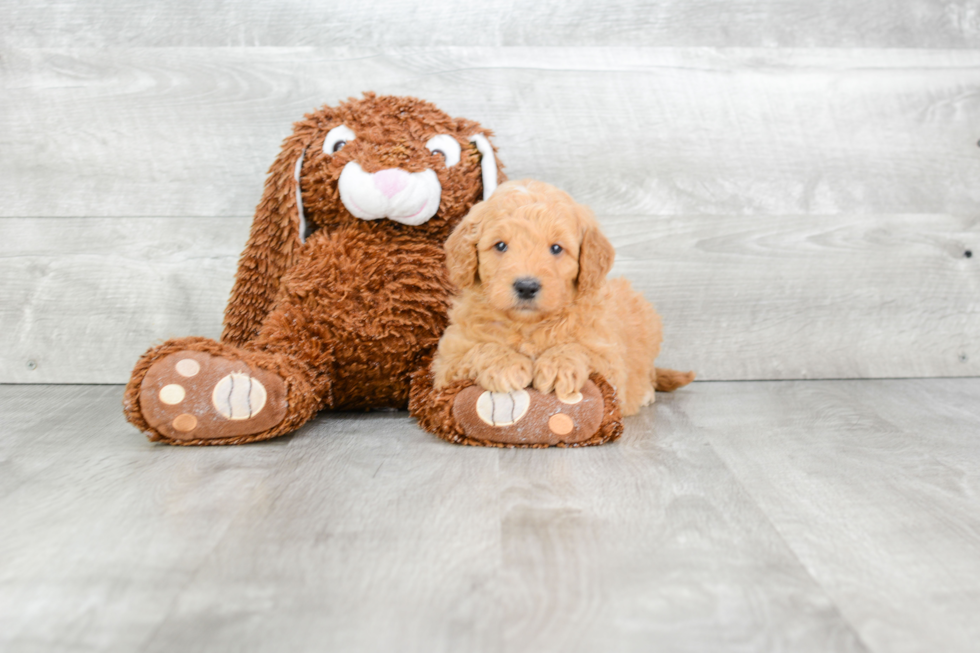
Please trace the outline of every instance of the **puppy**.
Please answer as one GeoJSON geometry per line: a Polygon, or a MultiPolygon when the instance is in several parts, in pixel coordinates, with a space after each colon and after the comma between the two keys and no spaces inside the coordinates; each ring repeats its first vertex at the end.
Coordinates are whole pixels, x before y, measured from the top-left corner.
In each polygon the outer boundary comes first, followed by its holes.
{"type": "Polygon", "coordinates": [[[458,380],[472,379],[488,391],[509,392],[531,386],[543,393],[555,392],[559,399],[573,399],[594,371],[600,373],[615,387],[622,412],[628,416],[654,400],[655,390],[671,390],[691,382],[695,374],[656,369],[654,365],[662,340],[661,318],[626,279],[605,280],[614,260],[614,251],[589,209],[574,202],[568,194],[543,182],[527,180],[503,183],[488,200],[474,206],[445,243],[450,280],[460,289],[450,313],[450,324],[440,340],[434,366],[436,387],[444,387],[458,380]]]}

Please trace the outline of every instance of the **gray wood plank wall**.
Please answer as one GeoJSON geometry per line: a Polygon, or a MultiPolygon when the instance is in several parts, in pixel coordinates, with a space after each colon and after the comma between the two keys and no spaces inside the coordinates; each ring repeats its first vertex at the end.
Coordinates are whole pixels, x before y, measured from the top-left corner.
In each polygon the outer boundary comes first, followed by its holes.
{"type": "Polygon", "coordinates": [[[977,375],[980,362],[980,2],[824,3],[760,1],[643,3],[619,0],[598,11],[588,3],[424,3],[273,3],[266,0],[230,7],[217,3],[1,3],[0,53],[0,382],[123,382],[135,358],[154,341],[177,335],[216,335],[237,259],[269,165],[292,122],[310,109],[365,91],[418,95],[492,128],[510,177],[536,177],[563,187],[596,211],[620,251],[616,271],[631,277],[665,316],[664,365],[697,369],[704,380],[977,375]]]}

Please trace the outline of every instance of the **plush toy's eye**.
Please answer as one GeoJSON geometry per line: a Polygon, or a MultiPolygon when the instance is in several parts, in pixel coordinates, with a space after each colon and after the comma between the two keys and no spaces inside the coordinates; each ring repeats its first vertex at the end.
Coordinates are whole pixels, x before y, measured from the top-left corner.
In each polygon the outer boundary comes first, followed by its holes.
{"type": "Polygon", "coordinates": [[[505,252],[507,249],[507,244],[502,241],[495,243],[494,248],[499,252],[505,252]]]}
{"type": "Polygon", "coordinates": [[[560,245],[556,244],[552,244],[554,245],[551,245],[550,250],[553,255],[557,255],[561,253],[563,249],[560,245]]]}
{"type": "Polygon", "coordinates": [[[445,160],[445,165],[450,168],[460,162],[461,156],[461,147],[457,140],[451,136],[444,134],[431,137],[426,143],[426,148],[431,152],[441,154],[445,160]]]}
{"type": "Polygon", "coordinates": [[[355,133],[345,125],[341,125],[330,130],[325,138],[323,146],[323,152],[329,156],[341,149],[350,141],[354,140],[356,137],[355,133]]]}

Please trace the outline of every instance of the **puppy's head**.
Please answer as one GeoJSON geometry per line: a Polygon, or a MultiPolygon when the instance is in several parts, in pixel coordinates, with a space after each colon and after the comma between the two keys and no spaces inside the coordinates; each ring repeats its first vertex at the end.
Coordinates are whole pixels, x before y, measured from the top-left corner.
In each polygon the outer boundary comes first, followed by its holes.
{"type": "Polygon", "coordinates": [[[490,305],[516,319],[533,320],[552,314],[580,299],[595,294],[602,286],[614,260],[614,249],[600,231],[591,210],[576,203],[566,193],[543,182],[524,180],[502,183],[489,200],[475,205],[446,242],[447,263],[452,281],[461,289],[477,287],[490,305]]]}

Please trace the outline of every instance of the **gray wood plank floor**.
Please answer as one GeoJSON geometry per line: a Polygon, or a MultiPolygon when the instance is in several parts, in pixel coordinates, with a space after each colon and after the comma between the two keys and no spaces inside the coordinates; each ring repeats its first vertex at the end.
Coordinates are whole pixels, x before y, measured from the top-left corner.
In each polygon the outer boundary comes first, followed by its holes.
{"type": "Polygon", "coordinates": [[[420,431],[405,413],[325,414],[289,438],[238,448],[175,448],[150,444],[121,419],[119,386],[0,386],[0,649],[7,651],[264,651],[970,651],[980,639],[980,554],[980,378],[880,381],[700,383],[668,396],[627,423],[626,436],[616,444],[589,450],[511,451],[454,447],[420,431]]]}

